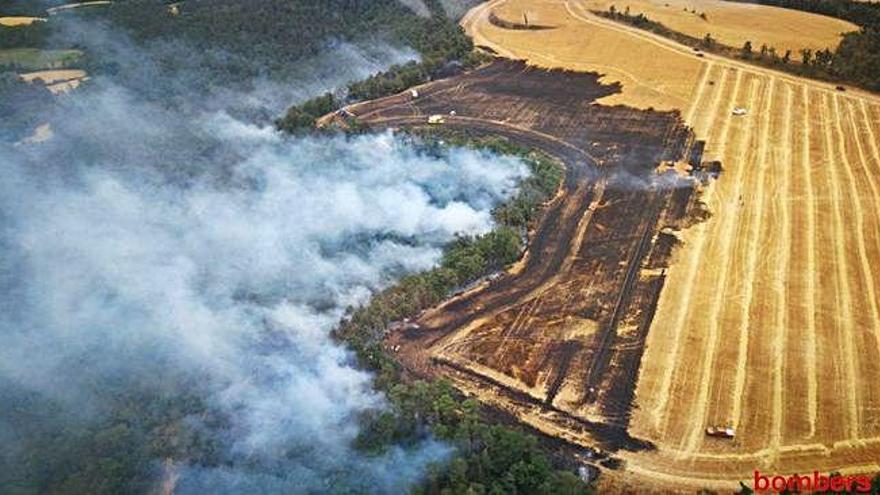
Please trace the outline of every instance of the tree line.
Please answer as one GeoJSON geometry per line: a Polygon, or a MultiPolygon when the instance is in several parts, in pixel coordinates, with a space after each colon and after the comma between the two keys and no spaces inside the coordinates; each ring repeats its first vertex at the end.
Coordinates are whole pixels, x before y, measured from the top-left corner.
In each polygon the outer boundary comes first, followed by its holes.
{"type": "Polygon", "coordinates": [[[836,51],[826,50],[814,53],[808,50],[800,50],[804,56],[802,67],[803,74],[850,82],[873,91],[880,91],[880,4],[869,2],[861,2],[850,0],[755,0],[760,4],[781,7],[829,16],[845,20],[859,26],[860,30],[844,34],[836,51]]]}
{"type": "Polygon", "coordinates": [[[593,11],[598,15],[656,33],[692,47],[734,58],[738,58],[804,76],[831,81],[849,83],[869,90],[880,91],[880,5],[874,3],[845,0],[756,0],[761,4],[783,7],[836,17],[852,22],[861,28],[857,31],[844,34],[838,47],[834,50],[829,49],[815,50],[804,48],[796,51],[788,50],[780,53],[776,48],[763,43],[756,49],[751,40],[745,42],[742,47],[733,47],[719,43],[709,32],[701,39],[671,29],[658,22],[651,20],[643,13],[631,14],[628,7],[623,11],[619,11],[612,5],[608,11],[593,11]],[[799,55],[801,60],[796,60],[794,55],[799,55]]]}

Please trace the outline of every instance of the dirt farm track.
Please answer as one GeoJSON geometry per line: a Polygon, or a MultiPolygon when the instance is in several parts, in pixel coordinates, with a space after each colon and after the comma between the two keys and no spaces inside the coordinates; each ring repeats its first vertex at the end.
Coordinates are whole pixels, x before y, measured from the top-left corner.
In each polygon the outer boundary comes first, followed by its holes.
{"type": "MultiPolygon", "coordinates": [[[[690,50],[665,39],[596,17],[580,1],[492,0],[474,9],[461,21],[480,47],[542,68],[599,72],[603,84],[617,84],[621,90],[592,95],[603,109],[614,103],[676,112],[698,140],[680,138],[690,146],[705,140],[701,162],[721,161],[724,172],[699,190],[710,216],[703,221],[682,223],[675,205],[681,199],[653,189],[641,196],[616,191],[598,178],[582,186],[591,201],[573,202],[562,225],[575,226],[565,248],[578,255],[552,269],[568,271],[519,291],[490,289],[428,312],[420,322],[441,336],[412,338],[461,388],[507,409],[532,426],[585,447],[598,445],[603,427],[620,428],[615,456],[624,461],[620,470],[607,470],[602,482],[606,492],[734,490],[757,469],[770,474],[829,472],[864,474],[880,472],[880,97],[856,90],[837,91],[833,86],[690,50]],[[506,29],[489,21],[491,14],[515,20],[525,11],[548,30],[506,29]],[[735,427],[735,440],[707,438],[704,429],[712,424],[735,427]],[[668,260],[655,257],[671,227],[677,243],[668,260]],[[575,309],[563,295],[577,288],[587,300],[575,309]],[[553,315],[552,304],[564,299],[568,313],[553,315]],[[630,225],[614,221],[623,214],[642,215],[630,225]],[[608,252],[621,254],[619,269],[607,262],[608,252]],[[479,316],[466,320],[458,316],[468,307],[479,316]],[[621,210],[603,218],[605,203],[621,210]],[[518,355],[514,364],[497,356],[518,355]],[[564,342],[553,332],[564,326],[564,342]]],[[[461,116],[486,110],[462,95],[478,92],[508,108],[537,108],[533,92],[526,100],[510,99],[524,90],[501,71],[473,84],[466,79],[404,112],[370,107],[353,112],[371,118],[412,118],[456,108],[461,116]]],[[[542,121],[493,110],[492,124],[535,129],[588,151],[591,140],[615,150],[618,144],[579,138],[576,129],[588,134],[619,121],[623,133],[634,133],[635,114],[615,110],[596,122],[575,112],[557,118],[569,123],[564,135],[542,121]]],[[[657,147],[669,158],[681,143],[668,137],[674,124],[638,115],[656,127],[657,147]]],[[[569,102],[559,107],[601,113],[569,102]]],[[[526,268],[522,280],[543,273],[526,268]]]]}

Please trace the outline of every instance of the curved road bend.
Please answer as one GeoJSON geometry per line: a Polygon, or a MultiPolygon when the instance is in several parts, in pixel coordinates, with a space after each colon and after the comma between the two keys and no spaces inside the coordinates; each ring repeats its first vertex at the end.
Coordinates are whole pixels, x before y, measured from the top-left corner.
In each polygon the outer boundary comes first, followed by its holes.
{"type": "MultiPolygon", "coordinates": [[[[524,267],[520,273],[505,276],[503,281],[478,290],[470,291],[448,300],[440,306],[426,312],[420,320],[421,330],[407,334],[407,339],[420,340],[422,348],[431,347],[447,334],[471,321],[502,311],[508,306],[521,301],[524,295],[539,288],[563,271],[561,268],[572,252],[577,250],[591,214],[590,204],[601,202],[606,178],[594,159],[585,151],[553,136],[491,120],[450,116],[445,118],[444,126],[502,136],[522,145],[540,150],[561,160],[565,166],[565,177],[561,192],[546,209],[530,239],[524,267]]],[[[365,123],[377,127],[425,126],[425,117],[368,118],[365,123]]]]}

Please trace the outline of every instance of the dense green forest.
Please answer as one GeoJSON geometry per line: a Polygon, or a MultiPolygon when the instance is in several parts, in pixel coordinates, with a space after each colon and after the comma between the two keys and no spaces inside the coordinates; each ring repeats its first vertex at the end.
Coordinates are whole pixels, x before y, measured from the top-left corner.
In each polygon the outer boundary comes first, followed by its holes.
{"type": "Polygon", "coordinates": [[[49,22],[35,22],[31,24],[13,27],[0,25],[0,49],[16,48],[47,47],[47,45],[51,31],[49,22]]]}
{"type": "MultiPolygon", "coordinates": [[[[173,394],[138,383],[119,383],[115,390],[101,390],[102,414],[98,421],[85,412],[64,410],[64,406],[36,393],[16,389],[9,384],[1,383],[4,422],[15,431],[8,437],[2,437],[17,448],[0,453],[0,493],[9,495],[42,494],[98,494],[149,493],[156,485],[160,460],[166,458],[185,459],[194,464],[213,467],[219,464],[214,436],[206,433],[207,428],[196,427],[187,418],[198,416],[205,418],[204,426],[222,432],[222,418],[214,417],[202,402],[194,384],[189,392],[176,389],[173,394]]],[[[179,383],[179,377],[166,377],[170,383],[179,383]]]]}
{"type": "Polygon", "coordinates": [[[782,52],[760,40],[749,40],[741,47],[732,47],[721,44],[708,33],[701,39],[672,30],[660,23],[652,20],[642,13],[632,15],[627,7],[622,12],[613,6],[607,11],[594,11],[598,15],[634,26],[675,40],[683,44],[726,56],[740,59],[809,77],[852,84],[874,91],[880,91],[880,4],[847,0],[756,0],[757,3],[805,11],[844,19],[861,27],[858,31],[844,34],[840,44],[835,51],[828,49],[817,51],[803,49],[798,51],[798,62],[790,51],[782,52]]]}
{"type": "Polygon", "coordinates": [[[231,0],[188,0],[180,4],[180,15],[172,15],[163,2],[156,0],[127,0],[109,9],[109,16],[115,24],[125,26],[139,40],[153,40],[176,36],[191,44],[195,49],[217,51],[235,56],[223,58],[224,69],[234,76],[244,77],[285,75],[296,71],[297,66],[303,59],[320,55],[329,40],[358,41],[383,41],[412,47],[428,59],[444,49],[433,35],[436,26],[448,23],[438,4],[433,3],[435,15],[429,18],[422,18],[407,9],[396,0],[353,1],[349,0],[324,0],[320,2],[264,0],[239,1],[231,0]]]}
{"type": "MultiPolygon", "coordinates": [[[[448,296],[451,292],[518,259],[527,228],[536,221],[542,204],[555,194],[563,175],[562,165],[548,157],[498,138],[469,139],[440,130],[412,136],[412,143],[428,154],[444,154],[448,145],[465,146],[521,156],[533,174],[523,180],[517,194],[492,212],[499,227],[483,236],[457,238],[447,246],[440,266],[426,272],[408,275],[397,284],[375,295],[366,306],[350,309],[333,336],[353,350],[361,367],[375,372],[375,386],[386,393],[390,408],[361,417],[361,433],[354,445],[366,455],[379,455],[393,446],[415,445],[430,435],[456,446],[456,454],[446,463],[432,466],[425,481],[412,489],[417,494],[471,493],[478,494],[581,494],[590,492],[571,467],[558,464],[532,434],[497,423],[475,400],[468,400],[444,381],[428,382],[410,380],[380,342],[390,323],[411,316],[448,296]]],[[[53,493],[119,494],[148,492],[161,472],[161,460],[168,458],[194,466],[217,467],[236,461],[225,457],[222,433],[230,425],[201,401],[197,379],[174,376],[158,376],[149,384],[124,382],[100,391],[102,410],[98,422],[86,411],[81,422],[69,420],[79,414],[41,396],[1,385],[3,403],[13,405],[3,414],[10,424],[17,451],[0,453],[0,492],[12,494],[53,493]]]]}
{"type": "MultiPolygon", "coordinates": [[[[329,43],[345,41],[367,45],[381,43],[414,48],[421,60],[394,66],[384,72],[351,84],[347,91],[352,99],[370,99],[397,92],[453,70],[470,67],[480,62],[472,43],[455,21],[446,16],[438,0],[425,1],[432,14],[429,18],[416,15],[397,0],[324,0],[320,2],[265,0],[242,2],[234,0],[188,0],[179,4],[179,10],[174,14],[163,0],[120,0],[112,5],[55,15],[49,22],[16,27],[0,27],[0,48],[69,48],[77,45],[78,29],[69,27],[78,20],[105,22],[126,32],[137,44],[157,51],[162,64],[157,68],[167,75],[186,73],[199,75],[186,79],[190,92],[206,91],[217,86],[248,89],[254,81],[263,78],[279,81],[299,77],[304,61],[325,53],[329,43]],[[169,48],[167,40],[174,40],[174,46],[184,48],[169,48]]],[[[292,109],[278,124],[280,128],[290,131],[312,127],[315,118],[337,108],[343,102],[323,96],[292,109]]],[[[76,65],[92,74],[111,74],[117,77],[126,77],[126,69],[103,54],[88,52],[76,65]]],[[[143,89],[162,99],[169,91],[159,80],[143,89]]],[[[24,10],[24,5],[13,5],[11,10],[24,10]]],[[[41,15],[31,7],[30,14],[41,15]]]]}

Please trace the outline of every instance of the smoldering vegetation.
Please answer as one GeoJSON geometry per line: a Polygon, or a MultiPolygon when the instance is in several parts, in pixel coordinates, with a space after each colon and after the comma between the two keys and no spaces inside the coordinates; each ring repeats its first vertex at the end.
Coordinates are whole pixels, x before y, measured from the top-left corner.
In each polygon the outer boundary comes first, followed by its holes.
{"type": "Polygon", "coordinates": [[[400,48],[342,45],[302,67],[303,79],[258,81],[248,92],[200,85],[202,58],[172,70],[162,66],[165,50],[187,48],[170,41],[139,47],[108,27],[70,26],[79,44],[115,69],[95,74],[90,84],[56,102],[43,116],[55,133],[44,143],[12,147],[13,137],[0,128],[0,382],[0,442],[0,491],[5,493],[140,492],[172,488],[178,493],[399,493],[423,474],[427,464],[447,458],[451,450],[426,435],[420,441],[367,456],[351,448],[359,415],[385,407],[383,397],[372,390],[370,375],[352,367],[350,355],[327,336],[349,306],[358,305],[403,274],[435,265],[443,245],[457,234],[477,234],[491,229],[491,207],[510,196],[528,170],[519,161],[461,148],[428,155],[390,134],[289,138],[241,116],[278,113],[276,88],[293,88],[292,99],[344,86],[347,80],[412,53],[400,48]]]}

